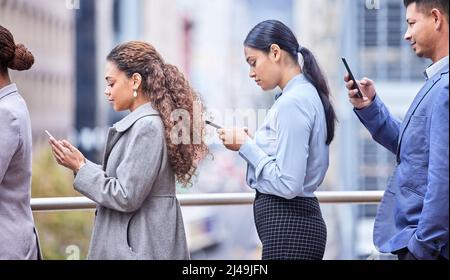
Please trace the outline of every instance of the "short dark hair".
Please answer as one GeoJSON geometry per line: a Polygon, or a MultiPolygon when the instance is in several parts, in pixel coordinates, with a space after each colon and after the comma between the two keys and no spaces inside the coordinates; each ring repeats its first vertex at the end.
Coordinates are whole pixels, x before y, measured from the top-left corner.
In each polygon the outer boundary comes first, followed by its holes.
{"type": "Polygon", "coordinates": [[[404,0],[404,4],[406,8],[407,7],[411,4],[416,3],[417,7],[423,11],[424,9],[428,9],[430,10],[434,8],[435,8],[439,9],[446,17],[448,21],[449,17],[449,0],[404,0]]]}

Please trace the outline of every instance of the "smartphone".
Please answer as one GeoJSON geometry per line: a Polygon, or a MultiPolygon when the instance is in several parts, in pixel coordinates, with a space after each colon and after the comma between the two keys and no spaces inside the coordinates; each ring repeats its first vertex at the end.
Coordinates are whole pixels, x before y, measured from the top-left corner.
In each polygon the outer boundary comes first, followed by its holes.
{"type": "Polygon", "coordinates": [[[45,130],[45,133],[51,138],[55,139],[56,141],[56,139],[49,131],[45,130]]]}
{"type": "Polygon", "coordinates": [[[363,96],[357,82],[356,81],[354,77],[352,72],[351,71],[345,58],[343,57],[342,56],[342,60],[350,77],[350,78],[353,82],[353,86],[352,89],[357,89],[358,92],[357,92],[356,96],[359,98],[363,98],[363,96]]]}
{"type": "Polygon", "coordinates": [[[222,127],[210,121],[206,120],[205,123],[208,125],[215,127],[217,129],[221,129],[222,127]]]}

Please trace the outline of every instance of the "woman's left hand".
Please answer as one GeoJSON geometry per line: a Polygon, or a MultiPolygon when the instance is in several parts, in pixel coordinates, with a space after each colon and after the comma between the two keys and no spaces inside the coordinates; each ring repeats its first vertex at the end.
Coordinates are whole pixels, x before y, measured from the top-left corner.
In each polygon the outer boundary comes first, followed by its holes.
{"type": "Polygon", "coordinates": [[[70,143],[66,140],[59,141],[51,137],[49,140],[50,146],[51,144],[53,154],[58,164],[59,164],[77,173],[79,170],[86,162],[84,155],[76,148],[70,143]]]}
{"type": "Polygon", "coordinates": [[[238,151],[245,142],[250,138],[251,138],[248,132],[248,128],[243,127],[245,128],[226,128],[218,129],[217,132],[225,147],[230,150],[234,151],[238,151]]]}

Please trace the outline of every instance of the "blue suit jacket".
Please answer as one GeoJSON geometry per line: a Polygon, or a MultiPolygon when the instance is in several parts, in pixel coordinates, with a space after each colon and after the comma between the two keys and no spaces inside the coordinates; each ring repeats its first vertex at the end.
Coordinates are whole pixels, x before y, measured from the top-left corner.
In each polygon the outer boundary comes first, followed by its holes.
{"type": "Polygon", "coordinates": [[[448,259],[449,255],[448,243],[449,237],[449,111],[449,68],[448,64],[435,75],[429,79],[417,95],[409,109],[402,123],[394,119],[380,99],[376,97],[370,106],[361,110],[355,110],[356,114],[369,131],[374,139],[397,156],[397,165],[393,175],[390,179],[383,198],[379,207],[374,226],[374,242],[378,250],[386,253],[393,252],[406,247],[419,259],[435,259],[440,255],[448,259]]]}

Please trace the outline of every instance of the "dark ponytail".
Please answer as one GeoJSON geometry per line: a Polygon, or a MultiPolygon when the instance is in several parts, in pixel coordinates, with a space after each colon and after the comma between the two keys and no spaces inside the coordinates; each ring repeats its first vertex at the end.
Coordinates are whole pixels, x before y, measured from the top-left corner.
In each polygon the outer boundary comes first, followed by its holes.
{"type": "Polygon", "coordinates": [[[324,75],[320,69],[314,56],[308,49],[301,47],[292,31],[285,25],[281,22],[276,20],[266,20],[256,25],[249,33],[244,41],[244,45],[253,48],[269,53],[272,44],[277,44],[280,48],[288,53],[293,60],[298,62],[298,52],[302,54],[304,60],[303,73],[307,80],[316,88],[324,108],[327,126],[327,135],[326,144],[329,145],[332,141],[334,137],[335,124],[336,120],[336,115],[330,100],[330,91],[324,75]]]}
{"type": "Polygon", "coordinates": [[[327,126],[327,137],[326,144],[329,145],[332,141],[334,137],[334,133],[336,120],[336,115],[333,107],[330,100],[330,91],[326,79],[319,66],[314,56],[311,51],[304,47],[299,47],[298,51],[300,52],[303,57],[304,63],[302,71],[307,80],[311,82],[318,92],[323,106],[324,108],[327,126]]]}

